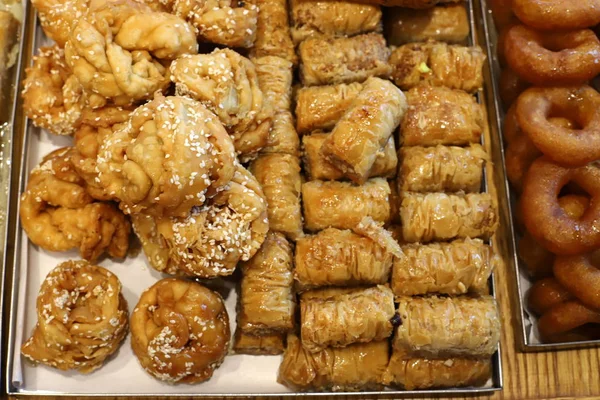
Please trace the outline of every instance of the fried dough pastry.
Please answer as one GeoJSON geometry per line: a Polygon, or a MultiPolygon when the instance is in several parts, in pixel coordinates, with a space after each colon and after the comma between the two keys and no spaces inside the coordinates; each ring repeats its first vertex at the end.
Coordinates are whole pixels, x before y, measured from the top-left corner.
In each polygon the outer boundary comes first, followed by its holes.
{"type": "Polygon", "coordinates": [[[68,39],[73,24],[87,13],[90,1],[88,0],[32,0],[32,5],[36,10],[42,27],[45,34],[56,43],[58,47],[63,48],[68,39]]]}
{"type": "Polygon", "coordinates": [[[268,141],[268,145],[259,152],[265,154],[276,153],[283,153],[295,156],[299,156],[300,140],[294,124],[294,119],[290,111],[285,111],[276,114],[273,118],[272,128],[269,133],[268,141]]]}
{"type": "Polygon", "coordinates": [[[289,60],[274,56],[264,56],[266,57],[255,58],[251,59],[255,66],[259,85],[264,95],[265,100],[270,106],[274,113],[290,111],[293,75],[293,65],[289,60]]]}
{"type": "Polygon", "coordinates": [[[474,92],[481,88],[483,83],[482,70],[486,57],[481,48],[477,46],[469,47],[457,45],[451,45],[441,42],[430,41],[426,42],[406,44],[394,50],[389,59],[389,63],[393,68],[392,77],[395,83],[403,90],[407,90],[418,85],[443,86],[468,92],[474,92]]]}
{"type": "Polygon", "coordinates": [[[142,367],[155,378],[171,383],[196,383],[203,382],[211,378],[214,372],[221,364],[227,352],[230,340],[229,317],[222,298],[219,294],[195,282],[171,278],[161,280],[143,292],[139,301],[131,317],[132,348],[142,367]]]}
{"type": "Polygon", "coordinates": [[[197,53],[197,43],[192,27],[183,20],[171,14],[153,11],[150,7],[130,0],[116,0],[107,2],[101,2],[97,7],[91,6],[89,14],[77,20],[65,45],[65,53],[66,61],[84,90],[103,98],[117,105],[125,105],[152,98],[154,92],[165,89],[169,83],[166,64],[182,55],[197,53]]]}
{"type": "Polygon", "coordinates": [[[293,333],[287,336],[287,345],[278,374],[278,382],[293,390],[310,390],[321,391],[329,389],[335,391],[356,391],[382,388],[382,378],[389,360],[389,345],[387,340],[375,342],[355,344],[342,348],[329,348],[316,353],[311,353],[303,347],[300,339],[293,333]]]}
{"type": "Polygon", "coordinates": [[[71,148],[62,148],[47,155],[38,166],[31,171],[26,189],[20,200],[20,213],[21,223],[30,240],[35,244],[49,251],[66,251],[78,247],[82,258],[93,261],[105,252],[114,257],[124,258],[129,246],[130,225],[126,218],[113,204],[94,201],[86,191],[85,184],[76,172],[70,158],[71,148]]]}
{"type": "Polygon", "coordinates": [[[272,333],[265,335],[255,336],[244,333],[241,329],[237,328],[234,337],[233,351],[237,354],[262,355],[278,355],[283,353],[285,348],[284,342],[285,334],[279,333],[272,333]]]}
{"type": "Polygon", "coordinates": [[[156,217],[145,214],[132,215],[133,227],[142,244],[143,249],[152,267],[161,272],[172,274],[183,273],[197,277],[208,278],[231,275],[239,261],[247,261],[257,252],[265,239],[268,229],[268,223],[266,202],[261,187],[253,176],[238,163],[232,179],[224,189],[201,206],[193,207],[186,217],[156,217]]]}
{"type": "Polygon", "coordinates": [[[241,263],[242,275],[239,298],[238,326],[245,333],[253,335],[262,335],[277,332],[285,333],[292,330],[294,326],[295,298],[293,290],[293,253],[291,245],[281,233],[269,232],[261,248],[249,261],[241,263]]]}
{"type": "Polygon", "coordinates": [[[104,268],[90,264],[85,261],[67,261],[54,268],[43,281],[36,303],[37,313],[37,323],[32,336],[25,343],[21,349],[22,354],[30,360],[62,370],[75,369],[83,373],[89,373],[101,367],[104,361],[117,350],[127,333],[128,317],[127,304],[121,293],[121,284],[116,276],[104,268]]]}
{"type": "Polygon", "coordinates": [[[303,84],[307,86],[322,85],[342,83],[361,82],[371,76],[388,77],[393,70],[388,62],[390,52],[382,35],[373,33],[346,38],[331,39],[323,38],[311,38],[304,41],[299,45],[300,71],[300,77],[303,84]]]}
{"type": "Polygon", "coordinates": [[[128,214],[143,212],[157,216],[175,216],[188,217],[191,207],[203,205],[207,198],[214,195],[230,181],[235,172],[235,153],[231,139],[217,118],[199,102],[185,97],[167,97],[157,94],[154,100],[136,109],[132,114],[126,126],[113,133],[100,147],[97,160],[98,176],[101,185],[107,193],[119,200],[121,209],[128,214]]]}
{"type": "Polygon", "coordinates": [[[291,33],[293,41],[297,44],[308,38],[321,36],[328,37],[345,37],[365,33],[382,30],[382,13],[380,7],[376,5],[363,4],[346,1],[295,0],[291,0],[291,14],[292,22],[291,33]]]}
{"type": "Polygon", "coordinates": [[[256,178],[263,190],[267,203],[268,216],[270,229],[285,234],[290,240],[295,240],[303,236],[303,224],[300,200],[302,179],[299,159],[294,155],[273,153],[261,155],[250,164],[249,170],[256,178]]]}
{"type": "Polygon", "coordinates": [[[49,47],[41,47],[37,55],[33,57],[33,66],[26,68],[26,77],[23,83],[23,109],[27,117],[33,121],[34,125],[49,130],[52,134],[63,135],[70,135],[74,133],[76,125],[80,119],[85,102],[81,85],[70,71],[65,60],[65,52],[56,45],[49,47]]]}
{"type": "Polygon", "coordinates": [[[295,66],[298,61],[292,41],[290,33],[288,10],[288,5],[286,0],[253,0],[259,9],[258,14],[256,34],[256,39],[254,43],[254,47],[249,51],[252,58],[258,58],[268,56],[276,56],[288,60],[295,66]]]}
{"type": "Polygon", "coordinates": [[[260,87],[255,66],[251,61],[232,50],[226,49],[218,49],[209,54],[203,54],[182,57],[172,63],[170,70],[171,74],[171,79],[176,85],[176,95],[188,96],[199,101],[216,114],[233,138],[236,151],[242,155],[254,154],[267,144],[271,120],[272,111],[260,87]]]}
{"type": "Polygon", "coordinates": [[[369,4],[379,4],[383,6],[390,7],[403,7],[415,9],[428,9],[438,4],[457,3],[462,0],[361,0],[361,2],[369,4]]]}

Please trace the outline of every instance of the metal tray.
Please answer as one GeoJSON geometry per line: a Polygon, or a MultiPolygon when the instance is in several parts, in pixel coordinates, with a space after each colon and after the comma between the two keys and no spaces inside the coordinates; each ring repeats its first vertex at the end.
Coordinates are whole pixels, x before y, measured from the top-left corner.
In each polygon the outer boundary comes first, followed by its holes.
{"type": "MultiPolygon", "coordinates": [[[[203,384],[174,386],[161,383],[153,379],[141,369],[133,355],[123,354],[131,352],[129,343],[124,343],[116,356],[97,372],[82,379],[80,375],[55,371],[44,367],[34,368],[27,366],[28,380],[23,380],[19,347],[20,340],[29,334],[34,318],[34,300],[37,295],[37,285],[46,275],[39,272],[41,261],[49,261],[50,266],[41,266],[44,270],[49,269],[62,260],[77,257],[75,253],[55,254],[50,255],[32,246],[21,229],[18,217],[18,195],[24,189],[29,171],[41,157],[44,147],[66,145],[67,140],[50,136],[33,127],[21,111],[14,116],[17,136],[24,139],[13,144],[13,152],[22,163],[13,165],[12,193],[10,207],[11,225],[9,265],[4,294],[9,307],[7,361],[4,369],[7,393],[16,395],[115,396],[154,396],[159,395],[180,396],[273,396],[336,395],[392,395],[396,397],[411,397],[429,395],[444,396],[455,396],[461,394],[490,394],[503,388],[500,348],[493,356],[493,375],[485,387],[411,391],[390,390],[352,393],[295,393],[275,383],[276,371],[280,357],[236,355],[228,356],[211,380],[203,384]],[[108,390],[115,382],[135,382],[134,390],[108,390]],[[66,387],[62,378],[63,386],[53,382],[54,378],[70,376],[68,381],[79,383],[79,389],[66,387]],[[251,388],[240,388],[240,382],[254,382],[251,388]],[[35,293],[29,293],[25,288],[27,284],[36,288],[35,293]],[[95,379],[106,370],[102,383],[95,379]],[[129,379],[133,368],[135,381],[129,379]],[[26,304],[28,313],[23,312],[26,304]]],[[[488,105],[490,130],[485,131],[483,143],[492,158],[485,171],[485,189],[499,197],[501,228],[510,220],[509,208],[506,203],[505,182],[500,134],[494,123],[496,112],[493,101],[492,72],[486,63],[484,92],[478,94],[478,100],[488,105]]],[[[27,27],[22,45],[21,72],[31,62],[31,58],[44,37],[33,9],[27,4],[27,27]]],[[[485,51],[486,35],[480,18],[481,6],[478,0],[468,1],[471,24],[471,43],[481,45],[485,51]]],[[[148,275],[153,282],[161,275],[152,270],[139,273],[143,258],[138,256],[135,260],[129,259],[119,265],[114,263],[110,266],[118,269],[117,274],[123,278],[126,274],[148,275]]],[[[510,261],[512,254],[504,239],[506,235],[499,231],[491,241],[503,258],[510,261]]],[[[231,289],[231,282],[223,281],[217,284],[230,292],[225,301],[231,317],[235,315],[235,295],[231,289]]],[[[124,283],[124,294],[132,307],[137,301],[137,294],[133,294],[124,283]]],[[[495,283],[493,276],[490,280],[491,294],[495,296],[495,283]]],[[[136,276],[136,280],[145,280],[145,276],[136,276]]],[[[233,329],[236,319],[231,318],[233,329]]]]}
{"type": "MultiPolygon", "coordinates": [[[[512,273],[513,286],[510,291],[512,295],[511,301],[512,309],[516,316],[514,328],[519,347],[523,351],[546,351],[600,346],[600,340],[581,341],[577,342],[541,343],[535,336],[534,332],[537,319],[529,313],[525,304],[525,298],[531,282],[517,253],[517,242],[520,236],[515,228],[513,209],[516,205],[517,193],[511,189],[507,179],[504,184],[509,200],[506,205],[509,209],[509,245],[512,249],[508,264],[512,273]]],[[[485,35],[488,39],[486,44],[492,73],[491,85],[491,92],[495,94],[492,100],[496,112],[495,121],[490,122],[498,132],[499,145],[503,150],[502,129],[503,121],[505,113],[500,100],[498,82],[501,70],[496,51],[498,34],[492,16],[491,10],[487,4],[488,0],[480,0],[481,6],[481,21],[485,35]]]]}

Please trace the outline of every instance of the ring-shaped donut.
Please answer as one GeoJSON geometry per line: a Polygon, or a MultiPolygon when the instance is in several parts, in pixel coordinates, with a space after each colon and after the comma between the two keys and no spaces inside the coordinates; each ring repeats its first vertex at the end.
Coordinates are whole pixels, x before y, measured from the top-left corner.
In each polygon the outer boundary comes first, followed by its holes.
{"type": "Polygon", "coordinates": [[[526,227],[533,237],[548,250],[558,255],[573,255],[590,252],[600,247],[600,168],[592,165],[578,168],[566,168],[553,163],[545,157],[541,157],[532,164],[525,178],[521,200],[522,213],[526,227]],[[591,199],[589,206],[581,218],[573,218],[561,207],[558,199],[561,189],[571,181],[577,184],[590,195],[591,199]]]}
{"type": "Polygon", "coordinates": [[[585,84],[585,86],[558,88],[531,88],[522,93],[517,102],[516,112],[517,120],[521,128],[529,137],[538,149],[551,159],[560,164],[574,167],[584,165],[600,158],[600,93],[585,84]],[[551,118],[555,116],[567,116],[577,125],[557,126],[551,118]]]}
{"type": "Polygon", "coordinates": [[[522,25],[515,25],[509,29],[504,40],[504,55],[509,66],[523,79],[534,84],[542,86],[553,85],[551,86],[580,84],[593,78],[600,73],[600,64],[598,60],[600,56],[600,41],[592,30],[586,29],[563,32],[541,32],[522,25]]]}
{"type": "Polygon", "coordinates": [[[559,0],[513,0],[512,10],[523,23],[537,29],[546,30],[554,30],[577,29],[590,27],[600,23],[600,0],[577,0],[573,1],[559,0]]]}
{"type": "Polygon", "coordinates": [[[502,70],[499,80],[499,94],[504,108],[510,107],[511,105],[515,103],[521,93],[531,86],[531,84],[527,82],[517,75],[514,71],[507,67],[502,70]]]}
{"type": "Polygon", "coordinates": [[[572,293],[585,305],[592,308],[600,310],[600,270],[593,265],[591,254],[585,254],[581,255],[556,257],[553,269],[554,274],[558,282],[572,293]]]}
{"type": "Polygon", "coordinates": [[[600,312],[591,309],[577,301],[571,300],[556,305],[542,315],[538,322],[538,328],[543,341],[550,342],[556,342],[558,336],[561,336],[568,332],[587,324],[594,323],[600,323],[600,312]]]}
{"type": "Polygon", "coordinates": [[[530,309],[537,315],[542,315],[552,308],[559,304],[572,300],[574,297],[569,290],[564,287],[553,277],[548,277],[535,282],[527,294],[527,303],[530,309]]]}

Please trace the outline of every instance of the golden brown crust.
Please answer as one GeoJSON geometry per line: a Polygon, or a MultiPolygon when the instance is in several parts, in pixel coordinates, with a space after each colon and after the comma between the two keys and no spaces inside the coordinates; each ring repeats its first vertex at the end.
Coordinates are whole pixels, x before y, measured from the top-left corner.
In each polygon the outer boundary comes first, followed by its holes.
{"type": "Polygon", "coordinates": [[[269,133],[268,145],[259,152],[263,154],[280,153],[289,154],[295,156],[299,156],[300,141],[295,128],[294,119],[290,111],[274,114],[272,127],[269,133]]]}
{"type": "Polygon", "coordinates": [[[283,353],[285,348],[284,340],[285,338],[285,334],[279,333],[272,333],[259,336],[255,336],[244,333],[241,329],[237,328],[234,337],[233,351],[237,354],[262,355],[278,355],[283,353]]]}
{"type": "Polygon", "coordinates": [[[266,57],[253,58],[252,61],[255,66],[259,85],[264,95],[266,103],[268,103],[274,113],[285,112],[289,112],[291,107],[291,99],[293,75],[293,64],[289,61],[283,58],[274,56],[264,56],[266,57]]]}
{"type": "Polygon", "coordinates": [[[290,34],[287,0],[254,0],[253,2],[259,7],[257,24],[256,39],[253,47],[250,52],[251,57],[277,56],[287,60],[296,66],[298,61],[290,34]]]}

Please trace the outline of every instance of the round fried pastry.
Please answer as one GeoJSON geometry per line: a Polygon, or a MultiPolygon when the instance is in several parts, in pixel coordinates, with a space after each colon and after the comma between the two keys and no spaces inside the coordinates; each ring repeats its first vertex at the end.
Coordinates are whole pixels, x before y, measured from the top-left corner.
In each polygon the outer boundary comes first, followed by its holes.
{"type": "Polygon", "coordinates": [[[585,305],[596,310],[600,310],[600,270],[592,263],[592,254],[583,254],[572,256],[561,256],[556,258],[553,270],[557,281],[573,294],[585,305]]]}
{"type": "Polygon", "coordinates": [[[538,321],[538,327],[542,340],[548,342],[556,342],[558,337],[562,337],[571,331],[589,324],[600,324],[600,312],[589,308],[577,301],[572,300],[557,304],[542,315],[538,321]]]}
{"type": "Polygon", "coordinates": [[[572,300],[575,297],[553,277],[548,277],[537,281],[533,284],[527,295],[527,303],[530,309],[537,315],[542,315],[547,311],[559,304],[572,300]]]}
{"type": "Polygon", "coordinates": [[[560,30],[577,29],[590,27],[600,23],[600,0],[513,0],[512,8],[514,12],[523,23],[537,29],[547,30],[551,31],[560,30]]]}

